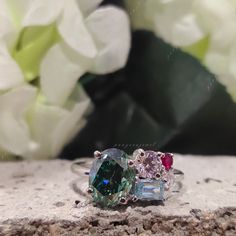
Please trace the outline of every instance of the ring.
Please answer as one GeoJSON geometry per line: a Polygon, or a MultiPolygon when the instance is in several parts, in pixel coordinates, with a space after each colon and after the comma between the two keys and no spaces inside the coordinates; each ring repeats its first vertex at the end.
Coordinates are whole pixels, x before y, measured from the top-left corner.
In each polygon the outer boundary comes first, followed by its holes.
{"type": "MultiPolygon", "coordinates": [[[[92,164],[92,166],[89,172],[89,186],[87,191],[92,197],[94,202],[102,207],[107,208],[116,206],[120,204],[126,204],[130,201],[135,202],[139,200],[144,201],[154,201],[152,200],[162,201],[166,200],[174,192],[178,192],[181,187],[180,181],[183,176],[183,172],[180,171],[173,168],[173,154],[151,151],[145,151],[142,149],[138,149],[130,156],[120,149],[111,148],[102,152],[96,151],[93,153],[95,158],[92,164]]],[[[73,168],[72,164],[72,172],[76,172],[73,168]]]]}

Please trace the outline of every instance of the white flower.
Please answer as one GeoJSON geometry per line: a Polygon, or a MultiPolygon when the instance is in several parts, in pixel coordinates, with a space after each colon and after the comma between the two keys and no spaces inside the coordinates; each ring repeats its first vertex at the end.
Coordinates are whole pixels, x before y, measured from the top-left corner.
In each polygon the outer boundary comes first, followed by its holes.
{"type": "Polygon", "coordinates": [[[88,97],[77,83],[79,78],[87,72],[98,74],[110,73],[124,66],[126,62],[130,46],[130,35],[128,18],[124,11],[112,6],[98,7],[102,0],[18,0],[0,0],[0,151],[29,158],[44,158],[55,157],[84,124],[84,114],[90,102],[88,97]]]}
{"type": "Polygon", "coordinates": [[[157,35],[173,45],[180,48],[198,58],[212,73],[216,74],[217,78],[222,84],[226,86],[227,91],[231,94],[232,98],[236,101],[236,71],[235,67],[236,59],[236,51],[235,47],[236,37],[236,0],[156,0],[142,1],[142,3],[137,0],[126,0],[134,28],[146,29],[151,30],[157,35]],[[133,11],[131,9],[139,9],[133,11]]]}

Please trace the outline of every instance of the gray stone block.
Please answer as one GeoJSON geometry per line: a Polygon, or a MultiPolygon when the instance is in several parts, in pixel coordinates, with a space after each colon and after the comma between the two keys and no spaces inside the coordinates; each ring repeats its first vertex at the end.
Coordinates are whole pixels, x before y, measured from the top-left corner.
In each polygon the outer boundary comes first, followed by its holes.
{"type": "MultiPolygon", "coordinates": [[[[81,167],[81,177],[74,174],[70,171],[71,162],[62,160],[44,161],[4,162],[0,163],[0,235],[154,235],[236,235],[236,157],[215,157],[189,156],[176,155],[174,167],[181,170],[185,173],[182,191],[161,204],[155,202],[137,203],[126,206],[118,207],[112,210],[104,210],[95,206],[86,198],[85,191],[87,187],[88,177],[82,173],[86,170],[81,167]]],[[[90,160],[85,159],[89,166],[90,160]]]]}

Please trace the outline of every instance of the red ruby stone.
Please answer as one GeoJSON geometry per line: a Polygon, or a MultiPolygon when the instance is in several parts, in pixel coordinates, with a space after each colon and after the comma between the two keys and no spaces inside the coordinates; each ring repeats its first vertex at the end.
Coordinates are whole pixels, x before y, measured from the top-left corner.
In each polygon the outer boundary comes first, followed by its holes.
{"type": "Polygon", "coordinates": [[[169,153],[165,153],[161,158],[162,163],[167,171],[170,170],[173,164],[173,154],[169,153]]]}

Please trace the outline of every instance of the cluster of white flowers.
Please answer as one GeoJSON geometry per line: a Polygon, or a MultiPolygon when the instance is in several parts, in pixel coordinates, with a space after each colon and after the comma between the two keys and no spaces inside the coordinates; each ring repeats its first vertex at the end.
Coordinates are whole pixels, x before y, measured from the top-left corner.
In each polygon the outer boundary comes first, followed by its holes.
{"type": "Polygon", "coordinates": [[[174,46],[180,48],[198,58],[210,71],[216,75],[219,82],[226,86],[227,91],[231,94],[232,98],[236,101],[236,0],[149,0],[145,1],[137,0],[126,0],[128,10],[132,19],[133,27],[137,29],[147,29],[155,32],[155,34],[174,46]]]}
{"type": "Polygon", "coordinates": [[[130,46],[130,33],[128,16],[124,11],[113,6],[98,7],[103,0],[0,0],[0,152],[30,158],[45,158],[56,157],[63,147],[79,130],[85,122],[84,115],[90,103],[89,98],[77,82],[80,77],[87,72],[98,74],[110,73],[124,66],[126,62],[130,46]]]}

